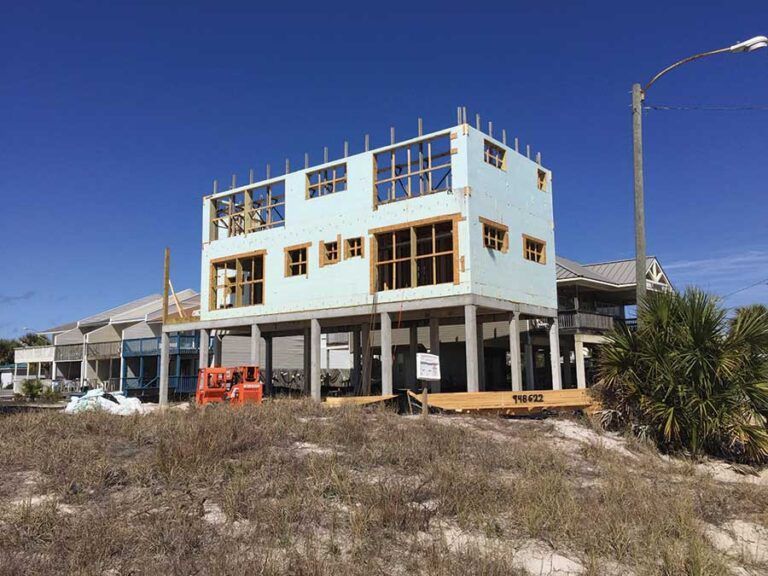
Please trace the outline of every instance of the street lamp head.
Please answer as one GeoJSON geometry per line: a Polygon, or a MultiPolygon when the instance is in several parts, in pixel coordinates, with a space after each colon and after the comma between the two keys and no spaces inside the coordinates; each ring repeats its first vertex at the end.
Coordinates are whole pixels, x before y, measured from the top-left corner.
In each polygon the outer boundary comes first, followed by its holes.
{"type": "Polygon", "coordinates": [[[729,50],[734,53],[741,52],[751,52],[768,47],[768,37],[764,36],[756,36],[746,41],[740,42],[730,47],[729,50]]]}

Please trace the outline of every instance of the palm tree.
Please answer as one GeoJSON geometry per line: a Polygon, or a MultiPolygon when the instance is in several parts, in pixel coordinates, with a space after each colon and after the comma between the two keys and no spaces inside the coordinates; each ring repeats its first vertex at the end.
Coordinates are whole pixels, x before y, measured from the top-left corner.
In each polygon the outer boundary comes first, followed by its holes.
{"type": "Polygon", "coordinates": [[[688,289],[685,293],[667,292],[649,293],[639,310],[640,326],[635,332],[622,325],[608,335],[608,344],[601,350],[599,390],[605,406],[618,412],[630,426],[653,437],[663,449],[672,451],[683,450],[697,456],[706,453],[744,462],[766,462],[768,456],[768,309],[761,305],[739,308],[731,318],[717,298],[695,289],[688,289]]]}

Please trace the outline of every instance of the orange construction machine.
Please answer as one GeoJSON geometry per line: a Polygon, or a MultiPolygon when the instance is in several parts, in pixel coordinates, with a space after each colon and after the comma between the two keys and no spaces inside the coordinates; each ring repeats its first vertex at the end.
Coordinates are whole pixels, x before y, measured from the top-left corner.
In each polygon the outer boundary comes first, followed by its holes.
{"type": "Polygon", "coordinates": [[[236,367],[212,367],[199,369],[196,397],[196,404],[201,405],[212,403],[228,402],[232,404],[261,403],[263,394],[262,385],[259,380],[259,366],[240,366],[236,367]]]}

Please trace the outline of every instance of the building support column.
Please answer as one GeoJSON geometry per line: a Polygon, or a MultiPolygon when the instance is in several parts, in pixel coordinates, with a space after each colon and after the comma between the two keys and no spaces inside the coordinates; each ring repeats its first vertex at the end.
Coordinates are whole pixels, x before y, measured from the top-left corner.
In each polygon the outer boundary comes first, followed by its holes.
{"type": "Polygon", "coordinates": [[[552,376],[552,390],[562,390],[562,384],[560,362],[559,330],[557,318],[552,318],[549,330],[550,352],[550,357],[552,376]]]}
{"type": "Polygon", "coordinates": [[[83,344],[83,348],[81,364],[81,373],[80,382],[81,388],[86,383],[88,371],[87,348],[87,340],[84,340],[83,344]]]}
{"type": "Polygon", "coordinates": [[[303,392],[305,395],[309,395],[311,391],[310,387],[311,385],[312,359],[311,331],[312,331],[311,326],[305,328],[303,334],[303,374],[304,378],[303,387],[303,392]]]}
{"type": "Polygon", "coordinates": [[[465,337],[466,359],[466,370],[467,392],[479,392],[479,385],[478,354],[477,316],[477,306],[469,304],[465,306],[465,337]]]}
{"type": "Polygon", "coordinates": [[[321,327],[317,318],[310,321],[311,325],[311,376],[310,380],[311,386],[311,396],[314,401],[321,401],[321,327]]]}
{"type": "Polygon", "coordinates": [[[525,347],[526,384],[526,390],[536,390],[535,366],[534,349],[530,333],[527,333],[527,341],[525,347]]]}
{"type": "Polygon", "coordinates": [[[575,358],[576,368],[577,388],[582,389],[586,388],[586,378],[583,343],[579,337],[579,335],[575,335],[575,358]]]}
{"type": "Polygon", "coordinates": [[[170,339],[168,333],[163,331],[161,337],[160,371],[159,386],[159,404],[162,409],[168,406],[169,365],[170,339]]]}
{"type": "Polygon", "coordinates": [[[263,382],[264,384],[266,395],[273,395],[273,379],[272,381],[273,373],[273,339],[270,335],[265,338],[265,347],[264,370],[263,382]]]}
{"type": "MultiPolygon", "coordinates": [[[[440,325],[438,317],[430,317],[429,323],[430,339],[430,353],[439,357],[440,355],[440,335],[439,331],[440,325]]],[[[441,381],[430,382],[430,388],[432,392],[439,393],[441,390],[441,381]]]]}
{"type": "Polygon", "coordinates": [[[522,391],[522,377],[521,354],[520,345],[519,322],[517,315],[512,314],[509,325],[510,355],[511,387],[513,391],[522,391]]]}
{"type": "Polygon", "coordinates": [[[207,368],[209,363],[209,348],[210,344],[209,335],[209,330],[205,329],[201,329],[199,333],[199,351],[198,368],[200,369],[207,368]]]}
{"type": "Polygon", "coordinates": [[[259,325],[255,323],[251,325],[250,348],[250,364],[253,366],[260,366],[261,335],[261,331],[259,325]]]}
{"type": "Polygon", "coordinates": [[[220,333],[216,333],[213,337],[213,367],[221,367],[223,360],[222,356],[223,340],[223,335],[220,333]]]}
{"type": "Polygon", "coordinates": [[[371,372],[372,364],[371,341],[371,324],[366,322],[361,325],[361,342],[362,364],[362,385],[361,387],[362,395],[371,395],[371,372]]]}
{"type": "Polygon", "coordinates": [[[393,392],[393,377],[392,338],[391,318],[388,312],[382,312],[380,317],[381,345],[381,357],[382,395],[391,395],[393,392]]]}
{"type": "Polygon", "coordinates": [[[573,383],[571,359],[570,359],[572,347],[570,346],[564,346],[562,350],[563,362],[563,386],[568,389],[571,388],[573,383]]]}
{"type": "Polygon", "coordinates": [[[415,390],[417,385],[416,368],[416,356],[418,349],[418,337],[417,326],[414,324],[409,327],[409,350],[408,373],[407,382],[408,388],[415,390]]]}
{"type": "Polygon", "coordinates": [[[477,332],[478,342],[477,346],[478,354],[477,352],[478,362],[478,385],[479,391],[486,391],[485,372],[485,362],[484,339],[484,325],[482,321],[477,321],[477,332]]]}
{"type": "Polygon", "coordinates": [[[362,367],[361,348],[361,332],[360,328],[354,328],[351,334],[352,338],[352,342],[351,349],[353,358],[352,377],[352,389],[358,394],[361,387],[362,377],[361,371],[362,367]]]}

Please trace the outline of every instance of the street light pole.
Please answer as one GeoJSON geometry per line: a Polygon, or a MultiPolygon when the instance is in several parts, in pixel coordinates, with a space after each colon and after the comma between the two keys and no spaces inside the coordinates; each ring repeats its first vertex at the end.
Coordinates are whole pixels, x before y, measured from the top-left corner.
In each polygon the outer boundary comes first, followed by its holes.
{"type": "Polygon", "coordinates": [[[633,145],[634,183],[634,213],[635,235],[635,248],[636,302],[638,306],[644,301],[646,293],[646,247],[644,201],[642,123],[642,106],[644,94],[640,84],[634,84],[632,88],[633,145]]]}
{"type": "Polygon", "coordinates": [[[698,54],[681,60],[664,69],[653,77],[645,86],[634,84],[632,90],[634,192],[635,254],[636,294],[636,303],[638,308],[644,300],[646,295],[646,244],[644,202],[643,162],[642,129],[642,115],[643,103],[647,90],[660,78],[672,70],[684,64],[704,57],[727,52],[734,53],[751,52],[768,47],[768,36],[756,36],[746,41],[724,48],[698,54]]]}

